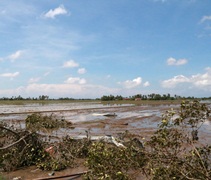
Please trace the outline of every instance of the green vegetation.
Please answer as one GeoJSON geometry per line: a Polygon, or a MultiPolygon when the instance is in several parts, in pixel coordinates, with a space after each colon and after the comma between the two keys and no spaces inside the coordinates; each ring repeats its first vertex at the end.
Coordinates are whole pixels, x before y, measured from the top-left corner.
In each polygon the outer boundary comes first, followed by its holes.
{"type": "Polygon", "coordinates": [[[201,104],[197,101],[190,102],[186,102],[182,102],[180,109],[176,112],[173,110],[168,111],[167,113],[163,115],[161,123],[159,124],[159,128],[147,143],[146,145],[148,148],[147,155],[148,153],[148,162],[146,167],[144,167],[146,173],[150,178],[155,179],[202,179],[200,180],[210,179],[211,175],[211,145],[199,146],[197,143],[198,138],[197,134],[191,132],[198,131],[201,126],[210,116],[211,111],[205,104],[201,104]]]}
{"type": "MultiPolygon", "coordinates": [[[[101,101],[116,101],[127,100],[131,100],[135,101],[134,100],[138,101],[143,100],[143,101],[148,100],[156,100],[154,101],[160,100],[164,101],[169,100],[167,101],[176,100],[187,100],[187,99],[191,100],[198,99],[198,98],[192,97],[188,96],[190,97],[183,97],[176,95],[172,96],[168,93],[169,94],[164,94],[162,95],[153,93],[151,94],[146,95],[138,94],[133,96],[127,97],[123,97],[120,95],[116,95],[118,96],[111,95],[107,96],[105,95],[101,97],[101,101]]],[[[206,99],[211,99],[211,97],[207,97],[201,98],[199,98],[205,100],[206,99]]]]}
{"type": "Polygon", "coordinates": [[[161,180],[176,179],[195,179],[208,180],[211,176],[211,145],[199,146],[197,143],[198,138],[194,137],[193,131],[198,131],[202,123],[204,123],[206,119],[210,117],[210,109],[205,104],[201,104],[197,101],[189,102],[182,102],[180,108],[177,112],[173,110],[168,111],[163,115],[162,120],[158,127],[158,129],[149,141],[145,142],[145,149],[134,149],[131,145],[126,148],[109,147],[102,143],[93,144],[90,150],[87,162],[87,165],[92,171],[86,175],[87,179],[134,179],[134,174],[129,172],[137,172],[137,170],[145,175],[147,179],[161,180]]]}
{"type": "Polygon", "coordinates": [[[124,149],[116,146],[110,145],[102,141],[94,143],[92,143],[92,145],[89,150],[88,156],[86,162],[86,166],[92,171],[88,172],[85,176],[85,179],[129,179],[133,177],[134,175],[129,173],[129,170],[141,169],[142,168],[146,165],[147,160],[143,149],[139,147],[134,146],[133,142],[131,139],[124,149]]]}
{"type": "Polygon", "coordinates": [[[71,125],[71,123],[64,120],[64,118],[60,118],[60,119],[52,113],[51,115],[43,115],[40,113],[33,113],[27,117],[25,121],[26,127],[28,130],[35,131],[45,128],[48,129],[55,129],[67,127],[67,125],[71,125]]]}
{"type": "Polygon", "coordinates": [[[154,180],[185,179],[192,179],[209,180],[211,176],[211,145],[201,145],[198,134],[201,126],[210,117],[211,109],[205,104],[200,103],[195,100],[193,101],[182,101],[180,108],[176,110],[172,109],[163,114],[161,121],[157,129],[150,139],[143,143],[144,147],[137,143],[133,135],[129,133],[125,133],[123,137],[120,141],[124,145],[118,146],[101,140],[94,142],[89,139],[89,137],[78,140],[73,139],[69,136],[64,137],[60,140],[55,142],[51,141],[48,142],[44,141],[43,135],[38,134],[35,129],[28,128],[31,126],[45,128],[60,127],[60,123],[57,123],[58,119],[52,123],[56,126],[49,125],[49,119],[57,119],[53,116],[42,116],[39,114],[33,114],[27,117],[26,121],[27,125],[27,129],[19,130],[15,130],[5,124],[0,123],[0,168],[6,171],[10,171],[23,166],[35,165],[44,170],[61,170],[67,167],[75,167],[82,158],[85,162],[85,166],[90,170],[82,177],[85,179],[115,179],[119,180],[134,179],[137,177],[137,173],[143,177],[154,180]],[[44,121],[48,122],[47,125],[44,121]]]}
{"type": "Polygon", "coordinates": [[[111,95],[104,95],[100,98],[93,99],[89,98],[75,99],[76,98],[64,97],[56,98],[51,98],[47,95],[41,95],[38,97],[31,97],[23,98],[22,96],[2,97],[0,99],[0,103],[4,103],[9,104],[16,103],[22,105],[20,104],[29,103],[35,103],[33,102],[40,103],[54,103],[59,102],[57,103],[64,102],[79,102],[84,101],[82,102],[99,101],[120,101],[125,100],[138,101],[140,100],[147,101],[145,100],[149,101],[156,100],[154,101],[160,100],[164,101],[183,100],[211,100],[211,97],[209,97],[197,98],[192,96],[184,97],[177,95],[173,95],[173,96],[168,93],[166,94],[159,94],[154,93],[146,95],[141,94],[137,94],[132,96],[126,97],[121,96],[123,95],[115,95],[117,96],[111,95]]]}

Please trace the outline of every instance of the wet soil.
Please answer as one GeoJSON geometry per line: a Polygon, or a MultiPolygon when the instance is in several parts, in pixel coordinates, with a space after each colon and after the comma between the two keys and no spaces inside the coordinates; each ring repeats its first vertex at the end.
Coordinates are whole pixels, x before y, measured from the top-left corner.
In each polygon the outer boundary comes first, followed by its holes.
{"type": "MultiPolygon", "coordinates": [[[[162,114],[171,109],[175,109],[179,108],[179,105],[169,104],[171,105],[156,105],[154,106],[150,105],[136,106],[132,105],[124,106],[108,106],[95,108],[67,110],[65,111],[60,111],[44,112],[49,113],[55,112],[57,116],[64,116],[66,120],[71,121],[73,124],[71,129],[61,129],[50,134],[53,136],[61,137],[65,135],[69,135],[73,137],[82,136],[86,136],[85,130],[90,130],[91,136],[106,135],[113,135],[115,138],[126,131],[127,131],[144,141],[148,140],[156,130],[157,126],[161,119],[162,114]],[[111,114],[115,113],[116,116],[103,116],[108,113],[111,114]]],[[[34,167],[27,168],[8,173],[1,173],[6,177],[10,179],[16,177],[20,177],[27,180],[49,176],[47,171],[42,171],[34,167]]],[[[200,144],[211,144],[211,121],[205,122],[205,124],[199,134],[200,144]]],[[[70,174],[86,171],[87,170],[84,166],[82,160],[76,168],[70,168],[59,172],[55,172],[55,176],[70,174]]],[[[13,125],[15,123],[23,125],[23,119],[19,118],[18,120],[12,119],[10,121],[8,117],[7,122],[11,121],[13,125]]]]}

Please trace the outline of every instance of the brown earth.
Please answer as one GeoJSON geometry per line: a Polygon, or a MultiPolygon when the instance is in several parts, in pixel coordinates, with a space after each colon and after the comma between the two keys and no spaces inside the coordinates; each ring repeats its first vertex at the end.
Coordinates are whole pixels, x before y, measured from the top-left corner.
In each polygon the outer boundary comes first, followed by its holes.
{"type": "MultiPolygon", "coordinates": [[[[176,105],[160,105],[150,106],[146,105],[144,106],[129,106],[111,107],[103,109],[90,109],[74,110],[78,115],[82,114],[85,115],[97,113],[114,113],[118,116],[115,117],[111,116],[109,117],[97,118],[91,121],[77,122],[73,124],[73,130],[68,130],[68,135],[74,134],[74,136],[81,135],[85,135],[85,130],[89,130],[92,136],[101,135],[112,135],[116,137],[121,133],[123,133],[126,131],[130,132],[132,135],[137,137],[143,141],[145,141],[150,138],[157,128],[157,124],[161,121],[161,115],[171,108],[177,109],[180,106],[176,105]]],[[[12,172],[1,172],[0,175],[2,174],[5,178],[11,179],[15,177],[20,177],[24,180],[32,180],[37,178],[46,177],[51,177],[47,174],[52,172],[42,171],[33,166],[31,167],[25,168],[12,172]]],[[[74,168],[69,168],[63,171],[55,172],[55,176],[67,175],[82,172],[88,170],[84,167],[83,160],[80,162],[78,162],[78,167],[74,168]]],[[[210,143],[211,139],[211,133],[208,131],[202,131],[199,135],[200,140],[199,143],[204,144],[210,143]]],[[[140,180],[140,176],[136,176],[139,177],[140,180]]]]}

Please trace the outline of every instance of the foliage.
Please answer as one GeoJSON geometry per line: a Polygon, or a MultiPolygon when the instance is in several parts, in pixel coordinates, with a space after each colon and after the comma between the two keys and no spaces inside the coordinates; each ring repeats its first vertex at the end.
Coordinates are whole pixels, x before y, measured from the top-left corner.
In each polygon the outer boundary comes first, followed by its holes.
{"type": "Polygon", "coordinates": [[[162,120],[158,127],[158,129],[148,142],[146,142],[145,149],[137,151],[130,145],[123,149],[115,146],[111,146],[103,142],[99,142],[92,145],[89,152],[89,155],[86,162],[87,167],[91,170],[85,177],[87,179],[132,179],[129,170],[138,168],[141,171],[146,175],[148,179],[209,179],[211,176],[211,146],[207,146],[197,147],[198,136],[196,137],[192,132],[198,131],[201,126],[210,116],[210,111],[207,106],[196,101],[191,102],[187,101],[181,103],[180,109],[177,111],[172,110],[168,111],[162,116],[162,120]]]}
{"type": "Polygon", "coordinates": [[[52,114],[49,116],[38,113],[33,114],[28,116],[25,121],[26,123],[26,129],[20,130],[15,130],[11,127],[7,127],[6,124],[1,123],[0,126],[1,131],[0,135],[0,158],[0,168],[2,168],[6,171],[14,170],[19,167],[25,166],[36,165],[43,169],[47,169],[60,170],[66,168],[70,160],[66,157],[68,153],[61,144],[58,144],[57,149],[53,148],[57,151],[56,156],[54,156],[46,151],[46,146],[50,146],[47,143],[43,141],[44,138],[35,132],[38,130],[49,128],[53,128],[66,127],[68,123],[63,119],[59,119],[52,114]]]}
{"type": "Polygon", "coordinates": [[[62,170],[68,167],[74,167],[77,163],[77,158],[83,158],[87,157],[89,146],[91,145],[91,141],[87,139],[75,140],[68,136],[64,137],[62,140],[53,143],[49,143],[42,141],[43,137],[38,134],[34,132],[30,132],[26,130],[19,130],[19,132],[13,130],[13,129],[1,126],[5,133],[1,136],[0,157],[0,168],[4,169],[4,171],[11,171],[15,170],[20,167],[35,165],[41,169],[46,170],[53,170],[57,171],[62,170]]]}
{"type": "Polygon", "coordinates": [[[52,151],[50,152],[50,156],[49,156],[43,161],[36,165],[40,168],[44,170],[54,170],[59,171],[57,170],[62,170],[68,167],[75,167],[73,166],[77,165],[77,158],[86,158],[88,153],[89,147],[91,145],[91,141],[87,139],[77,140],[72,139],[70,136],[66,136],[59,142],[52,145],[48,144],[50,145],[47,146],[52,147],[52,151]]]}
{"type": "Polygon", "coordinates": [[[52,113],[50,116],[46,115],[42,115],[41,113],[34,113],[30,115],[29,114],[25,121],[27,129],[32,130],[34,131],[39,130],[43,128],[49,129],[65,127],[68,125],[68,121],[67,123],[63,118],[60,118],[60,119],[52,113]]]}
{"type": "Polygon", "coordinates": [[[184,101],[176,111],[172,109],[163,114],[162,119],[155,133],[149,140],[145,142],[144,147],[140,146],[140,142],[135,138],[130,135],[123,134],[122,142],[124,146],[119,147],[104,141],[93,142],[88,138],[81,139],[77,140],[67,136],[56,142],[44,142],[39,134],[35,132],[35,128],[53,128],[66,126],[66,122],[52,115],[48,117],[40,114],[33,114],[27,117],[26,121],[27,125],[27,129],[21,130],[15,130],[2,123],[0,125],[0,167],[6,171],[10,171],[23,166],[35,165],[44,170],[61,170],[70,167],[76,166],[79,159],[85,159],[85,164],[89,171],[84,175],[84,179],[134,179],[137,171],[145,175],[147,179],[158,180],[179,179],[192,179],[209,180],[211,176],[211,145],[200,145],[200,139],[198,135],[201,126],[210,116],[210,109],[204,104],[194,101],[184,101]],[[125,140],[127,137],[127,143],[125,140]]]}
{"type": "Polygon", "coordinates": [[[142,150],[144,149],[135,149],[131,142],[126,148],[114,146],[115,145],[110,145],[102,141],[98,141],[100,142],[93,143],[89,151],[89,153],[87,158],[86,165],[91,171],[89,172],[85,175],[85,179],[123,179],[121,180],[128,179],[133,179],[133,174],[129,174],[128,171],[132,169],[135,169],[143,167],[145,163],[145,156],[142,150]]]}
{"type": "Polygon", "coordinates": [[[210,115],[210,110],[205,104],[201,104],[197,101],[191,102],[187,101],[182,103],[178,112],[172,110],[163,115],[162,120],[156,132],[147,143],[148,149],[147,153],[149,158],[146,167],[144,167],[146,173],[150,178],[155,179],[209,179],[211,176],[211,146],[196,147],[196,143],[199,139],[193,136],[193,131],[198,130],[205,121],[210,115]]]}
{"type": "Polygon", "coordinates": [[[16,169],[20,167],[34,165],[36,164],[36,162],[40,161],[46,157],[46,152],[44,151],[43,144],[36,133],[31,133],[27,131],[25,131],[17,133],[17,132],[12,134],[12,129],[10,133],[3,137],[0,137],[6,141],[14,139],[12,140],[16,141],[10,145],[6,146],[4,145],[7,143],[2,143],[1,147],[0,148],[0,168],[2,168],[6,171],[11,171],[16,169]]]}

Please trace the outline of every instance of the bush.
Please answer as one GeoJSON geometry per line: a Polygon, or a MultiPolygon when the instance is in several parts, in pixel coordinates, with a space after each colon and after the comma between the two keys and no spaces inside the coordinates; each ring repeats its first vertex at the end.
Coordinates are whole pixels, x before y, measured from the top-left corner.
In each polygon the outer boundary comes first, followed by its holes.
{"type": "Polygon", "coordinates": [[[103,141],[93,142],[86,138],[79,140],[73,139],[69,136],[64,137],[61,141],[52,143],[43,142],[38,134],[34,132],[34,128],[49,128],[62,127],[67,122],[60,121],[53,115],[49,117],[38,114],[33,114],[27,117],[27,129],[33,129],[32,133],[28,130],[16,131],[10,129],[3,124],[0,124],[0,136],[1,140],[0,147],[0,167],[7,171],[13,170],[18,167],[27,166],[35,164],[40,168],[46,170],[61,170],[67,167],[72,167],[76,165],[79,158],[85,159],[85,164],[89,171],[84,175],[84,179],[118,179],[122,180],[131,179],[135,179],[137,171],[145,175],[147,179],[157,180],[182,179],[192,179],[209,180],[211,176],[211,145],[200,145],[198,134],[201,126],[210,116],[210,110],[207,106],[196,101],[191,102],[186,101],[181,103],[180,107],[177,111],[172,109],[163,114],[162,119],[154,135],[147,141],[143,147],[140,141],[129,135],[129,142],[123,142],[124,146],[118,147],[103,141]],[[49,151],[49,146],[52,150],[49,151]]]}
{"type": "Polygon", "coordinates": [[[133,175],[134,174],[128,174],[129,170],[133,169],[141,168],[144,166],[145,162],[145,156],[142,150],[143,149],[138,149],[138,150],[132,146],[132,143],[127,146],[126,148],[122,147],[118,147],[113,145],[108,144],[102,141],[94,143],[93,143],[89,151],[88,157],[87,158],[86,165],[91,171],[85,175],[85,179],[120,179],[124,180],[128,179],[132,179],[133,175]]]}
{"type": "Polygon", "coordinates": [[[33,113],[27,117],[25,121],[27,129],[34,131],[39,130],[45,129],[49,129],[65,127],[69,124],[62,118],[59,119],[58,117],[53,114],[49,115],[51,116],[45,115],[43,115],[39,113],[33,113]]]}
{"type": "MultiPolygon", "coordinates": [[[[11,171],[16,169],[20,167],[34,165],[38,162],[43,160],[47,155],[47,154],[44,150],[43,143],[40,139],[36,133],[32,133],[25,131],[23,132],[18,132],[20,133],[15,132],[13,135],[11,134],[4,137],[6,141],[8,138],[11,139],[11,136],[17,136],[13,139],[16,140],[16,141],[7,146],[1,146],[0,149],[0,168],[2,168],[6,171],[11,171]]],[[[8,130],[11,131],[13,130],[8,130]]]]}
{"type": "Polygon", "coordinates": [[[149,158],[147,159],[149,160],[146,167],[144,167],[146,174],[153,179],[208,179],[211,177],[211,146],[196,147],[197,145],[198,136],[194,137],[193,131],[198,131],[202,124],[209,118],[210,114],[210,110],[205,104],[201,104],[197,101],[190,102],[186,101],[187,102],[182,102],[180,108],[177,112],[173,110],[167,111],[167,113],[163,115],[162,120],[163,121],[159,124],[159,128],[147,143],[148,149],[147,153],[149,158]]]}

